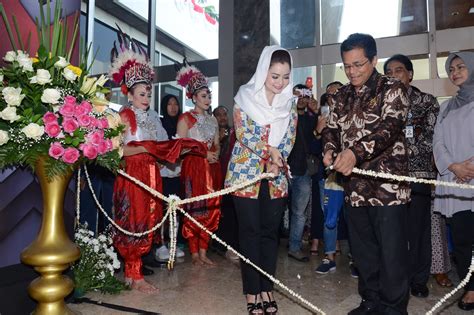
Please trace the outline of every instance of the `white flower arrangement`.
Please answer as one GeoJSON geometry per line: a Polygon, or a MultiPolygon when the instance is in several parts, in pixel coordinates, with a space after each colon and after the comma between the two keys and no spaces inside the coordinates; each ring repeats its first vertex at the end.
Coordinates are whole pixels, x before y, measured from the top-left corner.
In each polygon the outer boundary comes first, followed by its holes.
{"type": "Polygon", "coordinates": [[[75,289],[84,293],[88,291],[99,291],[103,293],[118,293],[128,287],[125,284],[114,277],[114,271],[120,268],[120,262],[112,245],[112,240],[108,235],[100,234],[96,237],[92,231],[88,230],[87,225],[83,226],[79,226],[75,234],[75,242],[80,248],[81,254],[81,258],[71,267],[74,274],[75,289]]]}

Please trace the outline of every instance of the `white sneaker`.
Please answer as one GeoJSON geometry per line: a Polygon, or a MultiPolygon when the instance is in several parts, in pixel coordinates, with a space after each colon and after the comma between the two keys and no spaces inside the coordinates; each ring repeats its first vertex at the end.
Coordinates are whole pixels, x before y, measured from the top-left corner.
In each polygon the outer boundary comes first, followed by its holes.
{"type": "Polygon", "coordinates": [[[181,249],[178,246],[176,249],[176,257],[179,258],[183,257],[185,256],[185,252],[181,249]]]}
{"type": "Polygon", "coordinates": [[[158,261],[167,261],[169,258],[170,257],[168,248],[164,245],[163,245],[157,249],[156,250],[155,255],[155,259],[158,261]]]}

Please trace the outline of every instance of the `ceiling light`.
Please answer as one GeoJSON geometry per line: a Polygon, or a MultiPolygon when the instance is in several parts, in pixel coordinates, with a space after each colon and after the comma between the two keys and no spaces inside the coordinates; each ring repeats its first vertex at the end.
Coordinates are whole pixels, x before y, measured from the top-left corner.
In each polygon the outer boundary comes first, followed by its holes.
{"type": "Polygon", "coordinates": [[[474,7],[472,7],[469,9],[469,13],[472,14],[474,13],[474,7]]]}
{"type": "Polygon", "coordinates": [[[412,15],[408,16],[405,16],[400,18],[400,22],[409,22],[414,20],[414,16],[412,15]]]}

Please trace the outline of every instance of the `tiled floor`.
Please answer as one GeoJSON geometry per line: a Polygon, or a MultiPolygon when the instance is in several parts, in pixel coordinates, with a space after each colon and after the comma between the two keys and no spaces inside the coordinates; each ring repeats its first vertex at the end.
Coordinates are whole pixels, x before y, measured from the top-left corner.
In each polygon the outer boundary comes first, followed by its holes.
{"type": "MultiPolygon", "coordinates": [[[[210,254],[211,258],[218,263],[218,267],[198,267],[191,264],[189,255],[171,271],[164,269],[155,269],[155,274],[146,278],[161,289],[159,293],[149,295],[134,291],[127,291],[117,295],[105,295],[94,293],[85,296],[91,300],[80,304],[69,304],[70,308],[79,314],[105,315],[110,314],[246,314],[245,303],[241,290],[240,270],[238,265],[226,259],[215,252],[210,254]]],[[[323,276],[313,272],[322,259],[318,256],[312,256],[309,263],[301,263],[288,258],[286,254],[286,243],[282,242],[280,246],[277,277],[283,283],[328,314],[345,314],[360,304],[360,299],[357,293],[357,280],[350,277],[348,265],[348,259],[344,254],[337,257],[337,271],[323,276]]],[[[433,278],[429,281],[430,296],[425,299],[411,297],[409,304],[409,314],[425,314],[448,290],[438,286],[433,278]]],[[[280,289],[276,295],[281,315],[313,314],[280,289]]],[[[455,297],[449,300],[437,314],[458,314],[462,315],[470,313],[459,310],[456,305],[459,292],[455,297]]],[[[455,275],[451,273],[451,278],[455,280],[455,275]]]]}

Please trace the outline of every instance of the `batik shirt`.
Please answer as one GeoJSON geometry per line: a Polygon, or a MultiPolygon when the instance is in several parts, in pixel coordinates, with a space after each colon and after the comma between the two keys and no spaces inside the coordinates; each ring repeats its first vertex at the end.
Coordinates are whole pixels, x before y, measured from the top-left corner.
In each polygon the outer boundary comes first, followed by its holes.
{"type": "MultiPolygon", "coordinates": [[[[233,116],[236,135],[236,140],[229,163],[228,169],[225,180],[225,187],[229,187],[240,182],[253,179],[263,173],[270,156],[268,140],[270,131],[270,125],[263,126],[258,124],[247,115],[238,105],[234,105],[234,111],[233,116]]],[[[293,147],[295,141],[296,133],[297,116],[296,107],[294,106],[291,111],[291,115],[289,125],[285,134],[278,147],[283,159],[286,161],[293,147]]],[[[288,179],[282,170],[277,177],[269,180],[269,186],[270,196],[272,199],[286,197],[288,193],[288,179]]],[[[255,184],[249,186],[234,193],[235,196],[255,199],[259,197],[260,181],[255,184]]]]}
{"type": "Polygon", "coordinates": [[[408,150],[409,166],[409,170],[410,176],[421,178],[428,178],[432,179],[436,178],[436,171],[433,160],[433,135],[437,117],[439,112],[439,105],[436,99],[433,95],[424,93],[415,87],[411,86],[407,89],[410,103],[405,131],[406,141],[408,150]]]}
{"type": "MultiPolygon", "coordinates": [[[[367,82],[356,92],[354,87],[350,84],[341,87],[336,95],[330,98],[331,110],[327,127],[323,132],[324,152],[331,150],[338,153],[346,149],[352,150],[356,158],[356,167],[363,169],[399,175],[408,175],[408,158],[403,130],[405,126],[409,103],[405,86],[399,81],[380,75],[375,69],[367,82]]],[[[405,204],[409,202],[410,192],[408,183],[361,176],[356,174],[352,174],[342,180],[345,190],[345,201],[354,207],[365,206],[387,206],[405,204]]]]}

